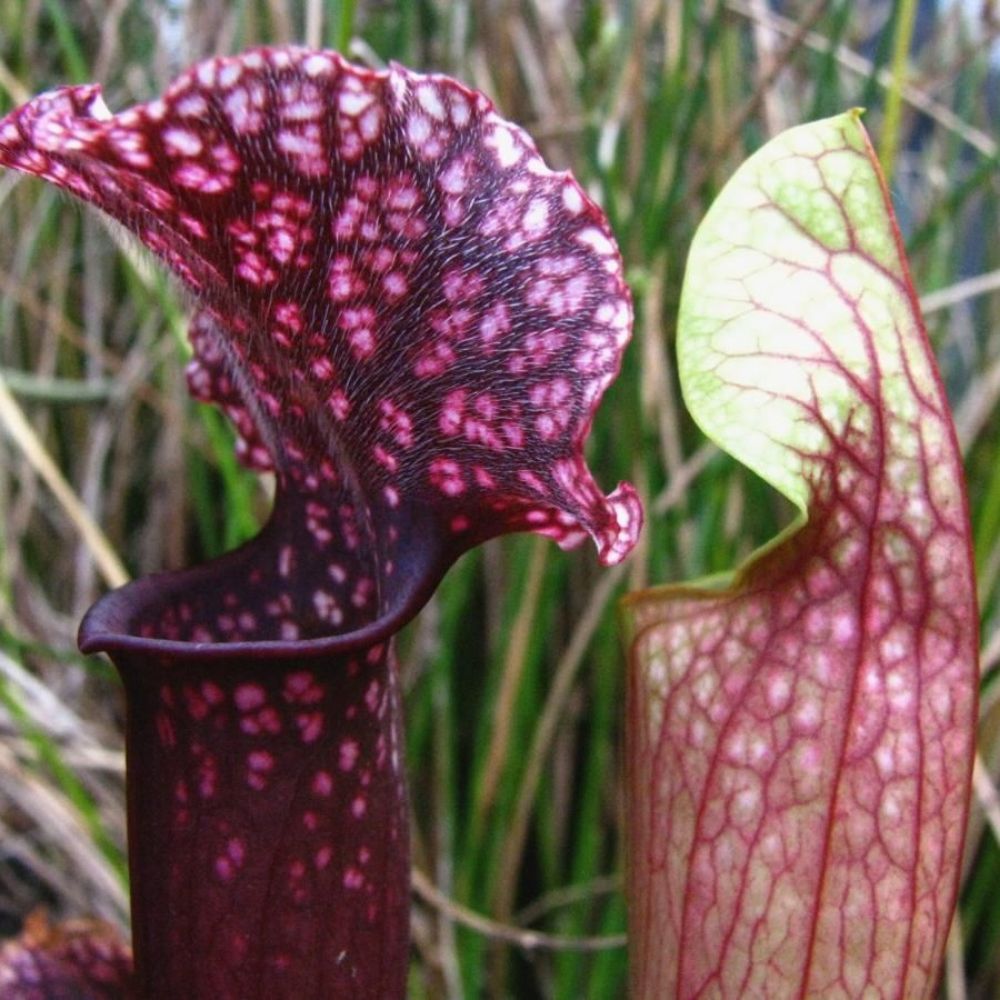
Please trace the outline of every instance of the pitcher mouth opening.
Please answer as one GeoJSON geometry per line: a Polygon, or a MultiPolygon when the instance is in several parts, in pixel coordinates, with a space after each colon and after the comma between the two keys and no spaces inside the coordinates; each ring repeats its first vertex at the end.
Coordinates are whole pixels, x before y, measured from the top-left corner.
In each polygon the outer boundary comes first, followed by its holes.
{"type": "Polygon", "coordinates": [[[341,629],[310,630],[293,637],[266,634],[233,638],[174,637],[150,623],[200,588],[238,587],[247,577],[248,551],[260,543],[260,536],[245,546],[194,568],[146,575],[104,595],[86,612],[78,631],[78,645],[83,654],[131,652],[192,660],[311,658],[353,652],[391,639],[418,613],[428,600],[455,557],[440,551],[434,559],[420,566],[400,567],[378,610],[370,619],[341,629]]]}
{"type": "Polygon", "coordinates": [[[202,660],[231,659],[235,657],[254,659],[312,658],[356,651],[390,639],[412,620],[431,596],[435,583],[414,591],[409,599],[370,623],[348,632],[296,640],[187,641],[132,634],[117,624],[127,615],[135,600],[141,598],[142,584],[156,584],[156,575],[129,584],[104,596],[85,615],[78,633],[78,647],[83,654],[134,652],[202,660]]]}

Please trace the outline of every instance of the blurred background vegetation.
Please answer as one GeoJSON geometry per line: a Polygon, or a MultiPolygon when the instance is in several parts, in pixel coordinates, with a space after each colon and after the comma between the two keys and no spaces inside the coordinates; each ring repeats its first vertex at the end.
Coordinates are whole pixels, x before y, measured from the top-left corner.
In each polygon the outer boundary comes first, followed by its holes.
{"type": "MultiPolygon", "coordinates": [[[[811,0],[622,0],[405,0],[390,2],[243,0],[0,0],[0,111],[62,82],[101,81],[112,110],[151,98],[189,62],[254,44],[294,42],[334,47],[371,66],[397,60],[418,69],[448,72],[482,90],[534,136],[551,165],[571,168],[605,208],[621,244],[636,307],[636,332],[620,378],[604,400],[590,443],[590,463],[605,488],[630,478],[645,497],[650,520],[639,550],[626,566],[602,572],[589,548],[566,555],[538,538],[513,538],[489,545],[460,562],[402,641],[416,860],[412,997],[610,999],[624,995],[621,805],[624,660],[615,629],[615,600],[626,589],[727,569],[785,524],[789,513],[766,488],[703,442],[680,405],[672,358],[675,316],[687,244],[710,199],[742,158],[784,127],[861,104],[887,173],[966,456],[982,612],[983,686],[980,752],[960,909],[952,934],[941,994],[950,998],[1000,996],[1000,683],[1000,270],[1000,5],[993,0],[811,0]]],[[[0,175],[0,935],[15,933],[31,908],[44,903],[56,916],[98,914],[126,927],[121,696],[111,668],[75,652],[76,622],[103,589],[129,575],[198,562],[250,536],[268,512],[267,488],[234,463],[229,429],[215,411],[190,402],[184,386],[186,301],[141,251],[116,228],[38,183],[0,175]]]]}

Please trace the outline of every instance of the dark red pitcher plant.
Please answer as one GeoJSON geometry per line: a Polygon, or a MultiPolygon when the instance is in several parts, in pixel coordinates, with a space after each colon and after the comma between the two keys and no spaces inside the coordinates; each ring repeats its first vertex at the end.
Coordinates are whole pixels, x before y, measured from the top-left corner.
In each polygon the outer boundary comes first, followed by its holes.
{"type": "Polygon", "coordinates": [[[99,600],[81,626],[81,649],[108,652],[121,672],[127,695],[129,845],[137,990],[147,998],[397,998],[406,990],[409,886],[408,821],[393,640],[462,551],[504,532],[531,529],[568,546],[591,534],[606,565],[622,560],[636,540],[642,512],[628,484],[604,497],[583,462],[582,445],[601,394],[615,374],[632,325],[620,258],[604,216],[570,175],[549,171],[525,133],[499,118],[486,98],[442,76],[360,69],[331,53],[279,47],[204,62],[179,78],[161,98],[112,116],[95,85],[43,93],[0,123],[0,163],[45,178],[122,222],[177,275],[195,299],[189,384],[196,398],[222,406],[237,428],[241,459],[277,479],[273,514],[257,539],[206,565],[138,580],[99,600]]]}

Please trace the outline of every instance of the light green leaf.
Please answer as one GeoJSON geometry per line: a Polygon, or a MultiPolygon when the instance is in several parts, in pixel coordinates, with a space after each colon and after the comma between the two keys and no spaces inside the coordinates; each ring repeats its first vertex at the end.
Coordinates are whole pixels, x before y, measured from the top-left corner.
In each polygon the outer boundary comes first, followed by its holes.
{"type": "Polygon", "coordinates": [[[857,111],[780,134],[739,169],[708,213],[693,242],[682,298],[678,346],[682,388],[691,413],[705,433],[789,498],[800,511],[797,523],[743,566],[724,590],[670,586],[631,597],[625,614],[632,637],[629,712],[629,873],[633,995],[638,1000],[668,997],[931,997],[934,990],[955,897],[967,808],[975,717],[977,622],[962,471],[950,416],[917,306],[888,198],[857,111]]]}

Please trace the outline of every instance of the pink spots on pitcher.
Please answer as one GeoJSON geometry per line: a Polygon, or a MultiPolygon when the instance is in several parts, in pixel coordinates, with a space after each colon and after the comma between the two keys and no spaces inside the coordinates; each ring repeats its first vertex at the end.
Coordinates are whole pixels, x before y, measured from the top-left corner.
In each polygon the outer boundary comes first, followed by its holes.
{"type": "Polygon", "coordinates": [[[280,715],[276,708],[268,702],[264,688],[258,684],[244,684],[237,688],[233,698],[240,715],[239,726],[242,732],[248,735],[276,735],[282,731],[282,724],[280,715]]]}
{"type": "Polygon", "coordinates": [[[388,433],[396,445],[402,448],[412,447],[414,443],[414,437],[413,432],[414,424],[412,419],[402,407],[398,406],[390,399],[384,399],[379,405],[380,420],[379,427],[388,433]]]}
{"type": "Polygon", "coordinates": [[[512,374],[522,374],[531,369],[545,369],[552,365],[561,354],[566,342],[564,334],[556,328],[547,328],[542,330],[529,332],[524,339],[522,348],[513,355],[508,363],[508,368],[512,374]]]}
{"type": "Polygon", "coordinates": [[[377,344],[375,310],[369,306],[363,306],[359,308],[343,309],[339,321],[339,326],[345,331],[352,354],[357,361],[366,361],[374,354],[377,344]]]}
{"type": "Polygon", "coordinates": [[[309,122],[321,119],[326,114],[326,95],[319,85],[309,79],[294,78],[289,80],[280,87],[278,95],[280,107],[280,115],[287,122],[309,122]]]}
{"type": "Polygon", "coordinates": [[[341,771],[348,772],[353,770],[358,760],[360,747],[356,740],[350,739],[344,741],[340,744],[339,751],[339,766],[341,771]]]}
{"type": "MultiPolygon", "coordinates": [[[[399,466],[399,462],[395,454],[387,450],[381,445],[375,445],[372,451],[372,455],[376,463],[386,469],[391,473],[398,471],[399,466]]],[[[398,496],[398,492],[394,491],[395,495],[398,496]]]]}
{"type": "Polygon", "coordinates": [[[440,411],[438,426],[442,434],[449,437],[457,435],[461,432],[465,408],[465,401],[469,391],[465,389],[458,389],[448,394],[445,398],[440,411]]]}
{"type": "MultiPolygon", "coordinates": [[[[193,397],[204,402],[216,402],[227,414],[237,430],[236,454],[249,467],[262,471],[273,470],[273,460],[228,368],[227,349],[218,325],[206,310],[195,314],[189,329],[189,334],[195,355],[186,370],[188,386],[193,397]]],[[[285,304],[279,307],[276,316],[279,322],[285,322],[284,317],[294,318],[297,314],[297,307],[290,308],[285,304]]],[[[253,633],[255,628],[251,627],[246,630],[253,633]]]]}
{"type": "MultiPolygon", "coordinates": [[[[315,232],[307,221],[312,213],[310,202],[306,198],[278,190],[263,181],[252,185],[253,209],[249,216],[233,220],[227,228],[236,262],[235,271],[238,276],[256,285],[274,283],[288,264],[302,269],[310,265],[315,232]]],[[[298,303],[283,302],[274,306],[273,313],[276,324],[298,334],[302,326],[298,303]]]]}
{"type": "Polygon", "coordinates": [[[330,264],[328,275],[328,293],[331,300],[336,303],[348,302],[363,294],[367,286],[364,276],[358,268],[353,257],[348,254],[341,254],[334,257],[330,264]]]}
{"type": "Polygon", "coordinates": [[[215,857],[214,868],[216,876],[223,881],[230,881],[243,865],[246,857],[246,848],[245,841],[239,837],[230,837],[225,844],[224,851],[215,857]]]}
{"type": "Polygon", "coordinates": [[[427,233],[427,224],[423,218],[422,205],[424,198],[422,191],[417,186],[412,176],[404,173],[393,178],[391,182],[382,188],[385,209],[384,214],[384,224],[389,232],[408,239],[418,239],[427,233]]]}
{"type": "Polygon", "coordinates": [[[317,796],[325,798],[330,796],[333,792],[334,784],[332,775],[329,771],[323,770],[319,770],[313,776],[311,786],[312,793],[317,796]]]}
{"type": "MultiPolygon", "coordinates": [[[[318,550],[328,546],[334,539],[334,533],[331,523],[331,513],[325,505],[314,501],[308,501],[306,505],[306,516],[305,525],[318,550]]],[[[337,624],[336,617],[337,602],[335,598],[324,591],[315,591],[313,600],[318,614],[325,619],[337,624]]]]}
{"type": "Polygon", "coordinates": [[[229,191],[233,184],[231,175],[221,170],[215,170],[200,163],[188,160],[173,171],[171,178],[174,183],[183,187],[193,189],[205,194],[217,194],[229,191]]]}
{"type": "Polygon", "coordinates": [[[360,609],[369,606],[373,598],[375,587],[374,581],[369,577],[360,577],[355,582],[350,597],[350,601],[353,606],[360,609]]]}
{"type": "Polygon", "coordinates": [[[291,673],[285,678],[282,693],[283,698],[291,704],[300,705],[315,705],[324,698],[326,687],[318,682],[313,672],[304,670],[291,673]]]}
{"type": "Polygon", "coordinates": [[[181,694],[185,710],[190,717],[196,721],[203,721],[216,708],[221,705],[225,697],[221,688],[213,682],[204,682],[198,686],[182,685],[181,694]]]}
{"type": "Polygon", "coordinates": [[[450,497],[456,497],[465,492],[467,486],[461,466],[457,461],[446,458],[440,458],[432,461],[429,468],[430,481],[444,495],[450,497]]]}
{"type": "Polygon", "coordinates": [[[339,388],[335,388],[329,394],[326,400],[326,404],[327,408],[337,421],[342,422],[347,420],[351,411],[351,404],[349,399],[344,390],[339,388]]]}
{"type": "Polygon", "coordinates": [[[174,748],[177,742],[176,735],[176,730],[173,721],[168,712],[160,710],[155,714],[155,724],[160,742],[165,748],[174,748]]]}
{"type": "Polygon", "coordinates": [[[296,858],[288,864],[287,869],[288,882],[287,887],[289,897],[292,904],[297,907],[304,907],[308,902],[312,894],[312,888],[308,881],[308,870],[306,862],[300,858],[296,858]]]}
{"type": "Polygon", "coordinates": [[[531,147],[525,140],[524,134],[494,116],[490,116],[492,120],[488,124],[485,136],[485,145],[494,153],[498,166],[503,169],[507,169],[517,164],[531,147]]]}
{"type": "Polygon", "coordinates": [[[214,754],[206,751],[201,745],[196,743],[191,746],[191,753],[196,761],[196,787],[197,793],[201,799],[206,800],[214,797],[218,786],[219,772],[219,767],[217,759],[214,754]]]}
{"type": "Polygon", "coordinates": [[[343,877],[343,884],[345,888],[352,890],[357,890],[362,888],[366,882],[363,873],[357,868],[352,866],[345,869],[343,877]]]}
{"type": "Polygon", "coordinates": [[[474,160],[471,154],[466,152],[458,155],[445,166],[437,180],[442,199],[442,218],[445,225],[449,227],[459,225],[463,220],[466,209],[466,195],[474,179],[476,171],[474,160]]]}
{"type": "Polygon", "coordinates": [[[378,81],[344,73],[339,91],[335,99],[337,129],[340,137],[340,151],[345,160],[352,162],[358,159],[370,145],[380,138],[385,119],[383,87],[378,81]]]}
{"type": "Polygon", "coordinates": [[[162,134],[163,146],[168,157],[188,159],[200,155],[203,151],[204,146],[201,138],[197,133],[185,127],[167,127],[162,134]]]}
{"type": "MultiPolygon", "coordinates": [[[[412,90],[412,95],[417,99],[408,101],[410,110],[405,123],[405,136],[409,145],[422,160],[431,161],[439,159],[451,144],[456,127],[460,129],[468,123],[472,113],[470,95],[465,94],[450,81],[445,81],[441,78],[430,78],[420,81],[412,90]]],[[[397,97],[401,95],[402,87],[397,87],[397,97]]]]}
{"type": "Polygon", "coordinates": [[[571,414],[567,406],[571,395],[570,385],[566,379],[559,378],[547,383],[542,383],[535,386],[530,395],[531,405],[540,412],[534,421],[534,426],[539,439],[550,440],[564,431],[570,422],[571,414]]]}
{"type": "Polygon", "coordinates": [[[456,361],[456,352],[452,344],[445,340],[435,342],[421,354],[413,366],[413,373],[417,378],[422,380],[435,378],[450,370],[456,361]]]}
{"type": "MultiPolygon", "coordinates": [[[[251,136],[260,132],[265,122],[265,113],[268,103],[268,91],[261,81],[254,80],[242,85],[233,85],[222,99],[222,108],[234,133],[244,136],[251,136]]],[[[195,94],[190,99],[190,111],[200,117],[207,109],[207,104],[202,96],[195,94]]]]}
{"type": "Polygon", "coordinates": [[[323,735],[325,724],[324,714],[320,712],[304,712],[296,715],[295,720],[303,743],[315,743],[323,735]]]}
{"type": "Polygon", "coordinates": [[[275,141],[278,149],[287,156],[297,171],[310,178],[321,178],[329,174],[329,162],[321,128],[317,122],[295,123],[295,127],[285,127],[278,130],[275,141]]]}
{"type": "Polygon", "coordinates": [[[572,314],[583,308],[590,285],[590,277],[585,273],[581,273],[575,256],[553,256],[543,257],[534,268],[534,278],[529,287],[526,298],[529,304],[544,310],[553,317],[560,317],[572,314]]]}
{"type": "Polygon", "coordinates": [[[275,765],[275,758],[271,752],[264,750],[255,750],[246,755],[246,781],[248,786],[257,791],[262,791],[267,787],[269,776],[275,765]]]}
{"type": "Polygon", "coordinates": [[[237,688],[234,694],[234,700],[237,707],[241,712],[249,712],[264,706],[267,700],[267,694],[262,685],[257,683],[246,683],[237,688]]]}
{"type": "Polygon", "coordinates": [[[396,301],[402,299],[411,290],[405,272],[398,270],[394,270],[389,272],[382,278],[381,285],[382,292],[385,298],[391,301],[396,301]]]}
{"type": "Polygon", "coordinates": [[[509,306],[506,302],[501,300],[486,308],[482,314],[479,324],[479,333],[485,348],[490,349],[497,340],[501,338],[512,329],[512,323],[509,306]]]}
{"type": "MultiPolygon", "coordinates": [[[[468,442],[498,452],[511,448],[520,448],[524,442],[522,415],[520,406],[507,403],[502,396],[483,391],[469,400],[469,391],[462,389],[449,394],[445,399],[438,422],[439,430],[447,437],[461,435],[468,442]]],[[[477,484],[485,489],[490,489],[494,484],[492,477],[479,467],[475,476],[477,484]]]]}
{"type": "Polygon", "coordinates": [[[364,701],[369,711],[373,714],[377,714],[381,704],[381,699],[382,687],[377,679],[373,679],[368,686],[365,692],[364,701]]]}

